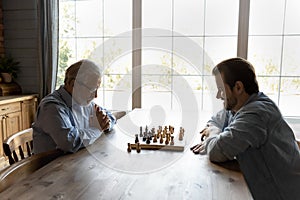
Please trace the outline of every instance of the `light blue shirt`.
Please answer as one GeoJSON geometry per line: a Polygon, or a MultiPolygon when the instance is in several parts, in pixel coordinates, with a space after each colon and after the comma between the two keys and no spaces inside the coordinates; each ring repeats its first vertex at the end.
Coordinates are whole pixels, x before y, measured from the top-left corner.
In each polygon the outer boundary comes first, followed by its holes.
{"type": "Polygon", "coordinates": [[[235,114],[230,111],[223,110],[216,114],[208,123],[218,127],[223,131],[219,134],[207,138],[206,144],[207,152],[211,161],[221,162],[228,160],[236,159],[238,162],[254,199],[263,200],[270,199],[275,200],[279,199],[286,200],[292,200],[299,199],[300,195],[300,151],[295,139],[294,133],[283,118],[278,108],[273,101],[268,98],[267,96],[261,93],[251,95],[246,104],[235,114]]]}
{"type": "MultiPolygon", "coordinates": [[[[61,86],[59,89],[43,98],[38,108],[35,121],[32,125],[33,131],[33,145],[34,153],[39,153],[51,150],[58,149],[62,150],[65,152],[76,152],[81,148],[92,144],[95,140],[101,136],[102,131],[97,120],[93,102],[86,106],[81,106],[72,101],[71,95],[61,86]]],[[[116,121],[115,119],[109,111],[102,109],[106,111],[112,123],[109,130],[111,130],[116,121]]]]}

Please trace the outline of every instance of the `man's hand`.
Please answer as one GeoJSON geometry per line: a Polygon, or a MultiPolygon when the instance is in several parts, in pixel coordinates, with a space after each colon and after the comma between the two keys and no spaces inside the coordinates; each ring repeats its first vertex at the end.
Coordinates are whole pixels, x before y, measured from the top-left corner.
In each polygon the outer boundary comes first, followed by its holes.
{"type": "Polygon", "coordinates": [[[196,154],[206,154],[206,142],[205,140],[210,136],[218,135],[221,131],[220,129],[214,126],[211,126],[207,125],[201,132],[200,130],[201,137],[201,141],[200,143],[196,145],[191,147],[190,150],[191,150],[196,154]]]}
{"type": "Polygon", "coordinates": [[[209,132],[210,134],[209,127],[208,126],[206,127],[201,131],[200,130],[201,137],[201,141],[204,141],[208,136],[209,138],[209,132]]]}
{"type": "Polygon", "coordinates": [[[201,142],[201,143],[194,146],[189,149],[193,151],[193,153],[198,154],[205,154],[206,153],[205,150],[205,146],[203,142],[201,142]]]}
{"type": "Polygon", "coordinates": [[[200,130],[201,137],[201,141],[200,143],[196,145],[191,147],[190,150],[194,151],[193,152],[193,153],[198,154],[205,154],[205,149],[204,142],[203,142],[209,135],[209,131],[208,126],[206,127],[201,131],[200,130]]]}
{"type": "Polygon", "coordinates": [[[95,107],[97,119],[102,130],[105,131],[109,129],[111,124],[110,118],[107,115],[99,106],[95,105],[95,107]]]}

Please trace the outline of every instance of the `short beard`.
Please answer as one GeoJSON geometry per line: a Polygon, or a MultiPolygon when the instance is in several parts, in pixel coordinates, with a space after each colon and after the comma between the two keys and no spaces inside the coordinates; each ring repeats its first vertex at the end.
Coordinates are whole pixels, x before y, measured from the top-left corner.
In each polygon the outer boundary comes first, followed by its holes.
{"type": "Polygon", "coordinates": [[[227,97],[225,105],[226,106],[225,109],[228,110],[232,110],[237,104],[237,99],[233,97],[234,98],[228,99],[227,97]]]}

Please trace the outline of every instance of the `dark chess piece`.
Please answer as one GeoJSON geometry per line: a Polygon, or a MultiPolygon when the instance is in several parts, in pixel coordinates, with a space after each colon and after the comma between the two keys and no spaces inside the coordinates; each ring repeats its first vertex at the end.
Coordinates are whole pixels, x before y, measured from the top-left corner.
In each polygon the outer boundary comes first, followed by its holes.
{"type": "Polygon", "coordinates": [[[151,142],[150,141],[150,137],[148,136],[146,140],[146,144],[150,144],[151,142]]]}
{"type": "Polygon", "coordinates": [[[171,136],[171,140],[170,145],[174,145],[174,136],[171,136]]]}
{"type": "Polygon", "coordinates": [[[135,144],[138,145],[136,147],[137,153],[140,153],[141,150],[140,143],[135,144]]]}
{"type": "Polygon", "coordinates": [[[128,143],[128,147],[127,150],[129,154],[131,151],[131,145],[132,144],[128,143]]]}
{"type": "Polygon", "coordinates": [[[138,143],[139,141],[138,134],[136,134],[135,137],[135,143],[138,143]]]}

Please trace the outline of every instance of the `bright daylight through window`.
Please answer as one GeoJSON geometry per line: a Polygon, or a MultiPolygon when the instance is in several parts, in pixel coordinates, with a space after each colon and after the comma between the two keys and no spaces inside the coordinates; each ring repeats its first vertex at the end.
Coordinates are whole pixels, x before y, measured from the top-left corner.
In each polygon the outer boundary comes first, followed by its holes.
{"type": "MultiPolygon", "coordinates": [[[[239,45],[238,41],[239,19],[244,13],[239,13],[240,6],[238,0],[192,0],[188,1],[180,0],[142,0],[139,15],[135,15],[141,22],[141,70],[139,75],[141,79],[141,102],[142,108],[150,108],[158,104],[167,109],[174,109],[183,108],[178,91],[190,91],[191,96],[199,109],[214,109],[215,90],[208,80],[212,79],[211,70],[216,63],[231,57],[236,57],[239,45]]],[[[95,0],[75,1],[60,0],[59,61],[59,67],[57,85],[63,83],[64,69],[72,63],[83,58],[94,58],[98,64],[104,67],[104,73],[101,86],[98,91],[99,96],[96,101],[107,108],[115,110],[130,110],[132,105],[132,79],[137,78],[132,76],[132,42],[138,38],[133,37],[133,24],[132,19],[135,1],[113,0],[95,0]]],[[[280,0],[276,1],[266,0],[251,0],[249,7],[249,30],[247,59],[254,64],[261,90],[271,97],[280,108],[284,116],[300,116],[300,110],[294,108],[300,100],[300,60],[299,56],[300,36],[300,28],[296,25],[300,18],[298,10],[300,4],[299,0],[280,0]]]]}

